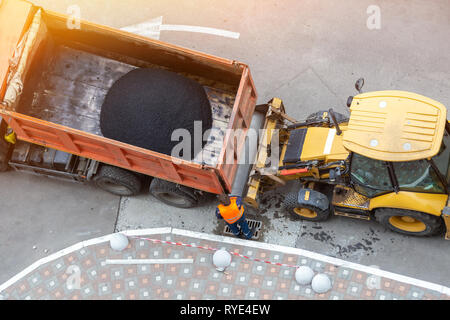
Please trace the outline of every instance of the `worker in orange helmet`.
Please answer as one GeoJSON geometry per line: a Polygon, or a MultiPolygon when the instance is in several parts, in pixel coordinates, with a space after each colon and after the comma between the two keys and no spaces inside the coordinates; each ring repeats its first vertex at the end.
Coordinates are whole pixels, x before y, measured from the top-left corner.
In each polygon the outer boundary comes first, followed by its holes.
{"type": "Polygon", "coordinates": [[[218,196],[220,204],[216,207],[216,216],[220,219],[224,219],[229,226],[234,235],[239,237],[243,236],[247,239],[252,239],[255,230],[249,228],[248,224],[245,217],[244,208],[241,197],[233,196],[229,196],[226,194],[222,194],[218,196]]]}

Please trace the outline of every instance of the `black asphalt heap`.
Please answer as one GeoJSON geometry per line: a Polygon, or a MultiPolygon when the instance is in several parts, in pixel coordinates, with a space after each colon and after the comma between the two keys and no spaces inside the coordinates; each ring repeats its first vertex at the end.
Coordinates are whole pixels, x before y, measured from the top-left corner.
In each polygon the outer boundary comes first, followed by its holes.
{"type": "Polygon", "coordinates": [[[194,140],[194,121],[202,121],[202,134],[212,126],[212,116],[211,107],[203,87],[195,81],[169,71],[157,69],[135,69],[117,80],[110,89],[102,106],[100,117],[100,125],[102,134],[106,137],[140,147],[170,155],[174,146],[180,143],[180,141],[171,141],[172,132],[177,129],[185,129],[190,133],[191,141],[191,160],[195,155],[195,151],[194,140]]]}

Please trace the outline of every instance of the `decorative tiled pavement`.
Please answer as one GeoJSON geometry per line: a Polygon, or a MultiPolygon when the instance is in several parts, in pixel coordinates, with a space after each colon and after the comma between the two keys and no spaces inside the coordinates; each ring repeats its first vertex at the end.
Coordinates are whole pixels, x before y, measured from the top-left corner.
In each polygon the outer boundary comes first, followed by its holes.
{"type": "Polygon", "coordinates": [[[108,236],[80,243],[40,260],[0,286],[0,299],[6,299],[204,299],[239,299],[244,300],[265,299],[450,299],[450,289],[446,287],[298,249],[278,246],[262,243],[168,228],[160,228],[122,232],[129,236],[130,244],[123,252],[116,252],[110,248],[108,236]],[[287,267],[259,262],[233,255],[232,262],[224,273],[216,270],[212,263],[213,250],[202,249],[194,246],[201,246],[226,250],[253,258],[297,266],[308,265],[317,273],[325,273],[332,279],[332,289],[324,294],[316,294],[310,286],[300,285],[295,281],[295,267],[287,267]],[[194,259],[192,264],[120,265],[107,265],[105,259],[131,259],[194,259]],[[193,245],[193,247],[158,243],[136,237],[144,237],[193,245]]]}

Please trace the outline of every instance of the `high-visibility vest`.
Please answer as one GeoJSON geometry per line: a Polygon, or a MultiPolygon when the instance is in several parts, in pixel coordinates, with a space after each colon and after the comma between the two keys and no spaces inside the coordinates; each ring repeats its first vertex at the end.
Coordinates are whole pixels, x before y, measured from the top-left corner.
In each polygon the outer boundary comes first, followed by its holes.
{"type": "Polygon", "coordinates": [[[230,197],[230,205],[226,206],[222,205],[223,204],[218,205],[219,213],[228,224],[232,224],[239,220],[242,216],[244,212],[244,208],[242,205],[240,210],[238,206],[237,207],[236,199],[238,198],[234,197],[230,197]]]}

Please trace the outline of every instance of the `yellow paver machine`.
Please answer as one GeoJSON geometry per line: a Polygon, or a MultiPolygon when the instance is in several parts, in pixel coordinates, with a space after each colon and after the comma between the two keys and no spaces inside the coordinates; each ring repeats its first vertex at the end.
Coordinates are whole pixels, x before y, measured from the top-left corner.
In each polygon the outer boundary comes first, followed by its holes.
{"type": "Polygon", "coordinates": [[[427,97],[404,91],[383,91],[360,93],[365,80],[359,79],[355,85],[360,94],[349,98],[347,104],[350,109],[350,118],[331,109],[312,114],[303,122],[297,122],[286,115],[282,101],[277,98],[258,108],[267,108],[265,128],[268,128],[259,145],[257,160],[250,173],[246,202],[257,208],[260,193],[285,184],[289,180],[298,179],[302,183],[300,189],[285,195],[284,208],[296,218],[312,221],[325,221],[331,214],[368,220],[374,219],[391,230],[408,235],[429,236],[445,232],[448,240],[450,233],[450,211],[448,206],[450,142],[450,127],[447,121],[447,113],[444,105],[427,97]],[[280,149],[278,164],[271,156],[271,148],[275,145],[280,149]],[[278,144],[272,142],[276,138],[278,144]]]}

